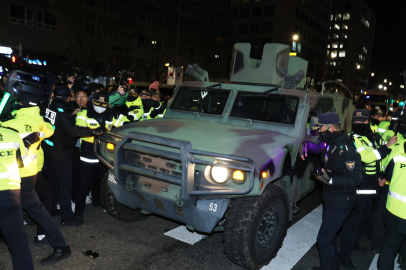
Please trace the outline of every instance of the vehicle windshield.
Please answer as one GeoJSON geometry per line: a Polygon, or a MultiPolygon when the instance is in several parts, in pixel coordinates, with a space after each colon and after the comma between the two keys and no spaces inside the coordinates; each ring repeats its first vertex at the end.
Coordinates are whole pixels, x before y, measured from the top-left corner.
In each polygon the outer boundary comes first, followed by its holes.
{"type": "Polygon", "coordinates": [[[239,118],[272,122],[290,124],[294,125],[298,105],[299,97],[295,96],[276,94],[253,93],[243,92],[239,92],[232,109],[230,116],[239,118]]]}
{"type": "Polygon", "coordinates": [[[182,87],[180,90],[170,108],[180,110],[194,112],[205,113],[218,115],[222,115],[224,109],[230,93],[230,90],[209,89],[182,87]]]}

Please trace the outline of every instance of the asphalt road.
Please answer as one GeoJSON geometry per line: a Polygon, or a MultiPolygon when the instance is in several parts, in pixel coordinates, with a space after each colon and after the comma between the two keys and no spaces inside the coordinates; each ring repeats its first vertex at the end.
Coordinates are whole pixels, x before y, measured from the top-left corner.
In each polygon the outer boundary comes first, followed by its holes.
{"type": "MultiPolygon", "coordinates": [[[[167,269],[224,269],[231,270],[242,269],[227,259],[222,250],[222,233],[214,233],[191,245],[164,234],[183,225],[154,215],[148,216],[139,215],[143,219],[133,223],[122,222],[110,216],[101,208],[88,204],[85,213],[85,225],[78,227],[62,227],[61,229],[73,253],[70,258],[62,261],[55,265],[46,267],[39,265],[39,261],[53,251],[49,245],[41,246],[33,246],[36,227],[32,225],[25,226],[29,238],[30,246],[36,269],[98,269],[167,269]],[[81,253],[88,250],[93,250],[101,255],[96,259],[85,256],[81,253]]],[[[292,233],[294,239],[286,239],[282,248],[278,254],[282,256],[290,246],[301,246],[291,242],[295,240],[294,228],[304,228],[313,219],[316,225],[320,217],[312,214],[316,213],[321,203],[321,190],[315,190],[299,203],[300,212],[295,217],[287,234],[292,233]]],[[[277,269],[292,269],[296,270],[309,269],[319,265],[319,254],[313,238],[303,243],[309,248],[300,252],[304,253],[294,263],[294,267],[287,267],[282,263],[278,263],[277,269]]],[[[371,263],[375,255],[372,251],[364,253],[353,252],[353,261],[358,270],[364,270],[377,269],[371,263]]],[[[12,269],[11,258],[5,243],[0,243],[0,269],[12,269]]],[[[362,239],[361,246],[370,247],[370,240],[362,239]]],[[[313,230],[313,234],[318,230],[317,226],[310,226],[313,230]]],[[[276,269],[275,266],[268,265],[265,269],[276,269]]],[[[60,218],[56,217],[57,222],[60,218]]]]}

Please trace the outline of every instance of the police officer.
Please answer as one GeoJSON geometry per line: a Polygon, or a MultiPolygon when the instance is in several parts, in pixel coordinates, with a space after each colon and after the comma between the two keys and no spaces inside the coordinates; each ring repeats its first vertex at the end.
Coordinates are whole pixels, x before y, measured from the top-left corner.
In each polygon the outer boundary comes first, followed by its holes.
{"type": "Polygon", "coordinates": [[[24,229],[22,208],[20,198],[21,194],[20,189],[20,183],[19,166],[23,168],[22,156],[26,155],[26,151],[23,143],[18,133],[14,130],[0,127],[0,227],[4,234],[12,259],[13,269],[26,270],[34,269],[31,253],[29,248],[27,235],[24,229]]]}
{"type": "Polygon", "coordinates": [[[153,102],[152,107],[151,106],[149,115],[147,117],[148,121],[150,119],[164,118],[163,117],[166,112],[166,106],[161,102],[162,96],[158,89],[152,89],[151,92],[151,100],[155,101],[153,102]]]}
{"type": "Polygon", "coordinates": [[[385,170],[386,175],[390,181],[389,190],[386,204],[385,223],[387,225],[385,233],[385,238],[384,245],[378,260],[378,270],[390,270],[394,269],[394,261],[398,252],[406,238],[406,181],[404,181],[404,172],[406,169],[406,146],[405,141],[402,141],[394,147],[388,159],[388,163],[385,170]]]}
{"type": "Polygon", "coordinates": [[[76,125],[74,117],[72,113],[76,107],[70,104],[70,89],[65,86],[57,86],[54,91],[54,98],[50,106],[46,111],[45,120],[54,126],[55,130],[53,135],[42,143],[45,154],[45,162],[44,171],[52,189],[54,200],[53,205],[55,210],[59,198],[61,217],[60,225],[71,226],[79,226],[85,222],[81,219],[76,219],[72,211],[71,204],[72,178],[72,163],[71,156],[78,137],[84,137],[98,135],[104,133],[102,128],[93,129],[85,127],[80,127],[76,125]]]}
{"type": "Polygon", "coordinates": [[[140,91],[136,88],[132,87],[128,92],[128,95],[127,100],[124,106],[121,106],[125,109],[123,110],[127,115],[127,117],[131,122],[138,121],[143,117],[144,111],[142,101],[140,95],[139,97],[140,91]]]}
{"type": "Polygon", "coordinates": [[[315,175],[317,179],[323,182],[323,220],[318,234],[317,241],[320,253],[321,267],[314,267],[313,269],[333,270],[340,268],[340,262],[338,254],[336,235],[356,204],[357,198],[356,190],[362,179],[361,161],[352,142],[344,131],[340,131],[340,121],[338,115],[333,113],[320,114],[318,123],[312,127],[312,131],[318,131],[320,139],[322,143],[316,144],[309,142],[304,143],[304,152],[308,151],[322,156],[321,160],[324,165],[323,169],[312,168],[311,173],[315,175]]]}
{"type": "Polygon", "coordinates": [[[382,140],[379,134],[373,133],[370,127],[370,112],[364,108],[353,112],[352,127],[352,131],[350,137],[354,143],[357,150],[361,157],[362,167],[362,182],[357,191],[358,197],[357,204],[344,224],[342,229],[341,238],[340,260],[343,265],[350,269],[356,269],[351,260],[351,252],[354,247],[361,251],[367,251],[358,246],[359,237],[357,230],[362,218],[366,219],[369,215],[373,199],[379,197],[379,187],[381,167],[381,160],[387,156],[390,151],[388,147],[396,143],[397,137],[392,137],[386,145],[382,145],[382,140]]]}
{"type": "MultiPolygon", "coordinates": [[[[94,137],[90,136],[82,137],[80,163],[80,180],[78,184],[78,190],[75,205],[75,216],[82,219],[85,206],[86,197],[88,194],[89,187],[92,186],[92,193],[93,203],[96,207],[101,204],[100,191],[101,181],[106,171],[105,167],[95,156],[93,151],[94,137]]],[[[94,94],[91,105],[79,112],[76,118],[76,125],[93,129],[97,129],[102,127],[109,131],[113,126],[118,127],[129,121],[127,117],[108,107],[109,97],[106,92],[98,92],[94,94]]]]}
{"type": "Polygon", "coordinates": [[[46,210],[40,201],[34,189],[37,176],[37,149],[42,140],[50,137],[53,133],[53,129],[51,125],[45,122],[39,113],[39,109],[38,105],[40,102],[39,98],[34,94],[26,91],[21,91],[17,96],[18,105],[16,110],[12,112],[14,119],[2,122],[0,126],[12,128],[18,130],[19,134],[22,139],[27,150],[27,155],[23,158],[24,168],[19,169],[21,180],[21,202],[23,207],[27,212],[37,223],[43,227],[48,241],[54,249],[53,253],[40,262],[45,265],[53,264],[71,255],[71,251],[60,231],[55,221],[46,210]]]}

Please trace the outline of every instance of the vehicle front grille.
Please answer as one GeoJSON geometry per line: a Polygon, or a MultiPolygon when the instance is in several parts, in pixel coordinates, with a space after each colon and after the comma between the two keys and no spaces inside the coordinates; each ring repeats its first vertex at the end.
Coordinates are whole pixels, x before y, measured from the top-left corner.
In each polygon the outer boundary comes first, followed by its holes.
{"type": "Polygon", "coordinates": [[[138,153],[126,150],[125,153],[125,164],[139,167],[149,169],[149,170],[167,174],[172,175],[177,177],[181,177],[182,175],[181,171],[182,167],[180,162],[175,161],[152,156],[140,153],[138,153]]]}

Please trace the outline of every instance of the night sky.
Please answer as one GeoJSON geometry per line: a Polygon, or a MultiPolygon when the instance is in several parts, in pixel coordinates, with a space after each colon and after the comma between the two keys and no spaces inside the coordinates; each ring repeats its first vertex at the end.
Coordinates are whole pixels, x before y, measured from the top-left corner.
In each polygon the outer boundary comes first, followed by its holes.
{"type": "Polygon", "coordinates": [[[372,57],[374,63],[374,59],[383,58],[391,58],[392,61],[404,63],[404,68],[406,68],[406,0],[388,0],[384,1],[380,0],[366,0],[366,1],[375,14],[377,21],[375,31],[372,57]]]}

